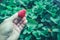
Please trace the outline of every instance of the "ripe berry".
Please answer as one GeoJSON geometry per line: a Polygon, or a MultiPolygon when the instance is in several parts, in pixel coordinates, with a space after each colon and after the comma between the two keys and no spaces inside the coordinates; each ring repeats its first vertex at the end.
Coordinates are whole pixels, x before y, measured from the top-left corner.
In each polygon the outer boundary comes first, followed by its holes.
{"type": "Polygon", "coordinates": [[[22,11],[21,9],[18,13],[18,16],[22,18],[25,17],[26,11],[24,8],[22,11]]]}

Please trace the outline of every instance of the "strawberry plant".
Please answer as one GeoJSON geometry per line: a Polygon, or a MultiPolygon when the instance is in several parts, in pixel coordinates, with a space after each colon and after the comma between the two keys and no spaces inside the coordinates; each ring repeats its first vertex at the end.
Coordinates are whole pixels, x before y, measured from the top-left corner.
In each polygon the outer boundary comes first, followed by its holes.
{"type": "Polygon", "coordinates": [[[60,0],[6,0],[2,1],[2,0],[0,2],[0,23],[5,19],[11,16],[15,13],[22,9],[26,9],[26,13],[27,17],[26,17],[28,21],[28,22],[25,27],[22,31],[20,35],[18,40],[60,40],[60,0]]]}

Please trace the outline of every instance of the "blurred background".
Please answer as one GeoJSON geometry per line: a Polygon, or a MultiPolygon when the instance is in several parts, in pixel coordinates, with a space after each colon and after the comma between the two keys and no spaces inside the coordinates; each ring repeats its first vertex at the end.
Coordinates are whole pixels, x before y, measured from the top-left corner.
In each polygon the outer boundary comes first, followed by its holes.
{"type": "Polygon", "coordinates": [[[11,16],[15,13],[19,11],[20,10],[25,9],[28,11],[26,13],[27,17],[26,17],[28,21],[28,24],[27,22],[26,26],[22,31],[20,35],[18,40],[60,40],[60,0],[0,0],[0,23],[2,23],[5,19],[10,17],[11,16]]]}

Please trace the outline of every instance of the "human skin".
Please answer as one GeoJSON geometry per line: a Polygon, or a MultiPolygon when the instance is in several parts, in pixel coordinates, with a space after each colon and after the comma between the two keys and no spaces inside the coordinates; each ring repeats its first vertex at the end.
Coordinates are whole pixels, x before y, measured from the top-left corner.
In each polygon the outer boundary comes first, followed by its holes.
{"type": "Polygon", "coordinates": [[[27,23],[26,16],[22,18],[21,18],[21,21],[19,21],[18,23],[17,23],[18,20],[16,20],[17,18],[20,18],[18,17],[18,13],[15,13],[15,14],[8,18],[6,19],[0,24],[0,40],[17,40],[23,28],[24,28],[24,26],[27,23]],[[17,24],[15,24],[16,22],[17,24]],[[15,21],[15,22],[12,22],[15,21]],[[14,20],[14,19],[16,19],[14,20]]]}

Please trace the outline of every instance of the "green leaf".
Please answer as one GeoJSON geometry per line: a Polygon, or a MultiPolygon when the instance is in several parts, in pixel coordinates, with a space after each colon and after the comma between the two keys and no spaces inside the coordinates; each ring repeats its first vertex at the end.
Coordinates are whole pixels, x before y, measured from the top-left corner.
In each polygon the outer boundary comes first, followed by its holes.
{"type": "Polygon", "coordinates": [[[52,29],[52,32],[60,32],[59,29],[55,28],[56,29],[52,29]]]}
{"type": "Polygon", "coordinates": [[[25,40],[30,40],[31,39],[31,35],[30,35],[26,37],[25,40]]]}
{"type": "Polygon", "coordinates": [[[58,33],[57,37],[58,39],[56,40],[60,40],[60,33],[58,33]]]}

